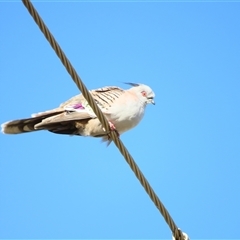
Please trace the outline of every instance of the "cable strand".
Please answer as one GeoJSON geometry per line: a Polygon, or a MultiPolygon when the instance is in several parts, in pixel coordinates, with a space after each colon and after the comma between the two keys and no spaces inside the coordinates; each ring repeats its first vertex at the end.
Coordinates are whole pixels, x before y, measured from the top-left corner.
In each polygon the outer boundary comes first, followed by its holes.
{"type": "Polygon", "coordinates": [[[115,131],[111,131],[107,120],[95,102],[93,98],[72,65],[57,42],[30,1],[31,0],[22,0],[23,3],[50,44],[66,69],[79,89],[82,93],[84,97],[87,101],[102,124],[105,129],[109,134],[111,138],[129,165],[136,176],[151,199],[162,215],[172,231],[173,235],[176,240],[183,240],[184,238],[182,233],[180,229],[178,229],[176,225],[167,210],[162,203],[148,182],[130,154],[117,135],[115,131]]]}

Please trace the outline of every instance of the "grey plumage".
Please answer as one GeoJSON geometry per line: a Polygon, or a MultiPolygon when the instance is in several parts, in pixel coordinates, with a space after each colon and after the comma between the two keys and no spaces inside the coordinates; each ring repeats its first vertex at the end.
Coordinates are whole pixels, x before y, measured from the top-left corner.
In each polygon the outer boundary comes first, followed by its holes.
{"type": "MultiPolygon", "coordinates": [[[[107,138],[107,134],[104,130],[100,122],[81,93],[80,95],[75,96],[63,103],[57,108],[47,111],[33,114],[31,118],[10,121],[2,124],[2,132],[8,134],[14,134],[23,133],[41,130],[47,130],[54,133],[63,134],[87,136],[102,137],[106,140],[107,138]]],[[[141,84],[129,84],[134,86],[126,91],[118,87],[105,87],[90,91],[91,94],[98,105],[108,120],[120,134],[128,130],[137,125],[143,116],[145,107],[147,103],[153,103],[154,93],[148,86],[141,84]]]]}

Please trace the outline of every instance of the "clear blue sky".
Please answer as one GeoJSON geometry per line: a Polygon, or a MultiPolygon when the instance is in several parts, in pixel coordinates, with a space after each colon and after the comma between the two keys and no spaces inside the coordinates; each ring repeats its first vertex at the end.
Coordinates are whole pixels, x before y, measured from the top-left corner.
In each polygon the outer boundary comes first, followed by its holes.
{"type": "MultiPolygon", "coordinates": [[[[54,2],[33,2],[36,8],[89,89],[112,85],[129,88],[121,82],[144,83],[152,87],[156,95],[156,105],[148,107],[143,121],[134,129],[124,134],[121,138],[142,171],[170,213],[177,225],[193,239],[206,238],[240,238],[239,228],[240,218],[239,170],[240,166],[240,25],[240,3],[202,2],[181,3],[171,2],[54,2]]],[[[108,148],[98,139],[55,135],[48,132],[35,133],[11,136],[0,134],[1,151],[0,168],[0,238],[150,238],[171,239],[170,229],[113,143],[108,148]]],[[[0,122],[28,117],[33,113],[53,108],[79,92],[77,88],[21,2],[0,2],[0,80],[0,106],[1,110],[0,122]]]]}

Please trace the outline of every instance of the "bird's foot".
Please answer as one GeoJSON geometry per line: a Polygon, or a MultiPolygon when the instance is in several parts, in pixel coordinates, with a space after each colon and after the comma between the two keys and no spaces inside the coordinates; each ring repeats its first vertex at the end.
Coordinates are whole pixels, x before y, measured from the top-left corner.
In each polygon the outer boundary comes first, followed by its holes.
{"type": "MultiPolygon", "coordinates": [[[[118,137],[120,136],[120,135],[117,130],[114,124],[110,121],[108,121],[109,125],[111,131],[115,131],[118,137]]],[[[104,127],[103,129],[105,131],[106,131],[104,127]]],[[[108,134],[109,134],[109,133],[108,132],[108,134]]],[[[109,137],[110,139],[110,136],[109,137]]]]}
{"type": "MultiPolygon", "coordinates": [[[[104,138],[103,136],[103,141],[107,141],[107,146],[109,146],[112,141],[111,135],[109,131],[108,134],[107,132],[104,138]]],[[[109,125],[111,131],[115,131],[115,132],[117,135],[118,138],[120,135],[115,126],[112,122],[108,121],[109,125]]],[[[106,132],[105,128],[102,129],[106,132]]]]}
{"type": "Polygon", "coordinates": [[[120,136],[120,135],[117,130],[114,124],[110,121],[109,122],[108,120],[111,131],[115,131],[118,137],[120,136]]]}

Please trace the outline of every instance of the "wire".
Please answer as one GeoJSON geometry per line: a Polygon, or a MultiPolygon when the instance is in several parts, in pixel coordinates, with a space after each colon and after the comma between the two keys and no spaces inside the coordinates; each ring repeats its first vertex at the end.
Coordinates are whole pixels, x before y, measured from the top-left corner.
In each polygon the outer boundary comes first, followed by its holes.
{"type": "Polygon", "coordinates": [[[131,168],[149,196],[163,216],[165,220],[169,226],[175,239],[178,240],[184,240],[184,237],[180,229],[179,230],[167,210],[162,203],[148,182],[130,154],[117,135],[116,131],[111,131],[109,124],[106,118],[101,111],[95,102],[93,98],[72,65],[55,39],[51,33],[32,4],[29,0],[21,0],[41,30],[63,64],[77,86],[82,93],[84,97],[87,101],[102,124],[105,129],[108,133],[131,168]]]}

